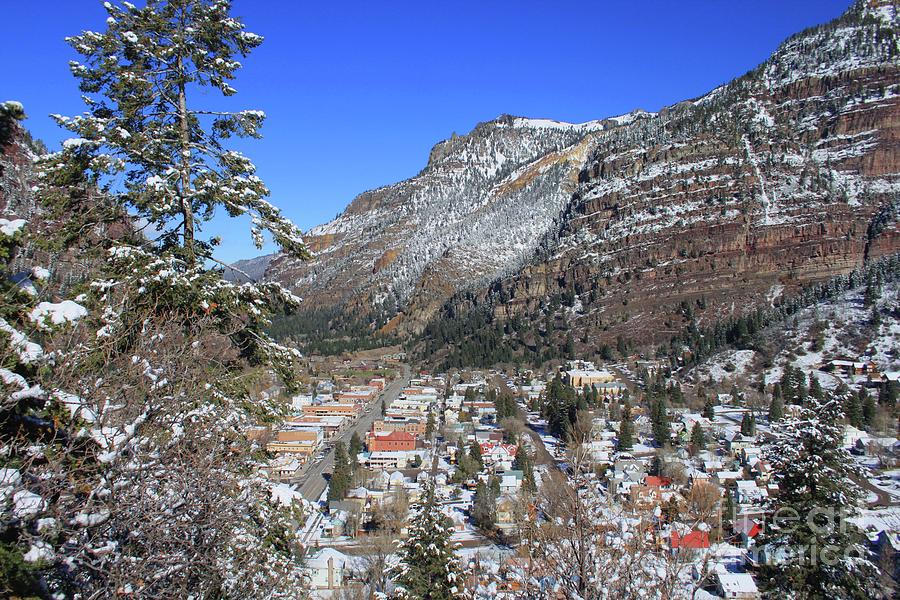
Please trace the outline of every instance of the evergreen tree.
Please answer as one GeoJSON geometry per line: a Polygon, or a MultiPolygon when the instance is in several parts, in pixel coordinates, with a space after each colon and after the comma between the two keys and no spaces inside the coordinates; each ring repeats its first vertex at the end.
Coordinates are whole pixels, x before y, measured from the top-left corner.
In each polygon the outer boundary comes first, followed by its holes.
{"type": "Polygon", "coordinates": [[[854,474],[854,460],[842,447],[843,429],[840,422],[843,417],[840,398],[833,396],[823,402],[811,397],[797,418],[785,419],[774,427],[775,441],[765,450],[780,490],[774,501],[776,519],[761,542],[767,549],[783,549],[792,559],[770,568],[767,585],[772,593],[809,598],[867,598],[874,587],[875,569],[863,535],[848,520],[860,502],[861,492],[851,478],[854,474]],[[776,515],[791,515],[790,521],[782,521],[776,515]],[[835,560],[826,560],[829,552],[835,560]]]}
{"type": "Polygon", "coordinates": [[[513,465],[513,470],[521,470],[523,474],[523,479],[522,488],[527,492],[533,494],[536,490],[536,486],[531,458],[530,458],[524,445],[519,442],[513,465]]]}
{"type": "Polygon", "coordinates": [[[381,402],[380,412],[382,417],[386,416],[387,407],[385,399],[382,399],[381,402]]]}
{"type": "Polygon", "coordinates": [[[108,15],[104,31],[88,31],[67,40],[83,58],[69,63],[87,104],[85,112],[74,118],[54,117],[76,136],[41,161],[40,199],[55,233],[42,239],[54,257],[69,253],[85,278],[78,301],[87,315],[63,337],[47,331],[41,340],[52,344],[55,364],[31,365],[43,377],[41,397],[31,396],[31,427],[41,423],[42,462],[22,463],[22,482],[39,482],[47,513],[55,518],[54,530],[31,531],[31,542],[45,544],[55,558],[40,565],[48,597],[115,597],[128,588],[141,597],[195,595],[263,597],[298,593],[301,580],[292,555],[297,542],[262,479],[247,476],[256,469],[245,427],[287,410],[277,399],[252,398],[251,387],[260,372],[274,371],[294,390],[295,353],[274,343],[266,333],[272,314],[299,301],[275,283],[234,285],[224,280],[214,253],[218,238],[200,238],[200,227],[216,213],[249,217],[253,239],[261,248],[267,231],[281,249],[305,257],[300,231],[264,199],[269,193],[249,159],[228,147],[230,137],[258,137],[264,115],[258,111],[225,112],[221,101],[201,107],[217,91],[229,97],[239,61],[263,41],[232,16],[228,0],[148,0],[142,5],[103,3],[108,15]],[[148,237],[130,226],[139,222],[148,237]]]}
{"type": "Polygon", "coordinates": [[[772,391],[772,395],[773,399],[776,398],[779,400],[783,400],[782,388],[780,382],[773,383],[772,391]]]}
{"type": "Polygon", "coordinates": [[[622,357],[627,356],[628,350],[628,344],[623,336],[619,335],[616,341],[616,347],[618,354],[622,357]]]}
{"type": "Polygon", "coordinates": [[[349,443],[348,452],[348,456],[351,463],[355,463],[357,455],[363,451],[363,444],[357,432],[355,430],[352,435],[349,443]]]}
{"type": "Polygon", "coordinates": [[[493,474],[488,480],[488,486],[495,498],[499,497],[501,491],[500,482],[500,478],[493,474]]]}
{"type": "Polygon", "coordinates": [[[880,312],[877,306],[873,306],[871,312],[870,323],[873,327],[878,328],[881,324],[882,321],[880,312]]]}
{"type": "Polygon", "coordinates": [[[695,423],[692,429],[691,434],[690,442],[694,449],[694,451],[698,451],[704,449],[706,445],[706,438],[703,430],[699,423],[695,423]]]}
{"type": "Polygon", "coordinates": [[[773,393],[769,408],[768,415],[770,423],[773,423],[783,418],[784,411],[781,396],[782,395],[773,393]]]}
{"type": "Polygon", "coordinates": [[[846,413],[846,417],[848,421],[853,427],[862,428],[864,424],[863,421],[863,411],[859,396],[855,394],[849,393],[844,396],[844,409],[846,413]]]}
{"type": "Polygon", "coordinates": [[[496,524],[496,496],[493,490],[487,485],[483,481],[479,480],[476,487],[472,508],[472,517],[474,525],[481,530],[489,532],[495,528],[496,524]]]}
{"type": "Polygon", "coordinates": [[[401,542],[398,551],[399,564],[390,572],[398,587],[398,596],[405,599],[416,600],[454,600],[461,597],[462,580],[461,569],[450,541],[452,530],[449,521],[442,513],[436,501],[433,483],[427,483],[421,502],[412,508],[414,515],[409,524],[407,538],[401,542]]]}
{"type": "Polygon", "coordinates": [[[624,452],[630,451],[633,447],[634,441],[634,425],[632,415],[631,405],[626,401],[622,411],[622,418],[619,429],[618,438],[618,450],[624,452]]]}
{"type": "Polygon", "coordinates": [[[435,425],[435,420],[433,412],[429,412],[426,423],[425,436],[429,438],[431,437],[434,431],[435,425]]]}
{"type": "Polygon", "coordinates": [[[824,399],[824,393],[820,383],[818,379],[815,375],[810,375],[809,380],[809,395],[815,398],[820,401],[824,399]]]}
{"type": "Polygon", "coordinates": [[[482,470],[484,466],[481,448],[480,444],[476,440],[471,443],[469,450],[469,457],[474,463],[477,467],[478,470],[482,470]]]}
{"type": "Polygon", "coordinates": [[[879,404],[891,408],[895,407],[896,405],[898,393],[898,386],[896,382],[890,380],[883,383],[879,390],[879,404]]]}
{"type": "Polygon", "coordinates": [[[704,404],[703,412],[703,416],[712,422],[715,420],[715,400],[711,397],[707,397],[704,404]]]}
{"type": "Polygon", "coordinates": [[[751,436],[755,435],[755,420],[752,414],[748,412],[745,412],[742,418],[740,429],[741,434],[745,436],[751,436]]]}
{"type": "Polygon", "coordinates": [[[722,513],[721,517],[723,536],[727,539],[733,532],[732,530],[735,516],[734,491],[731,487],[726,486],[724,490],[724,495],[722,505],[722,513]]]}
{"type": "Polygon", "coordinates": [[[806,385],[806,377],[801,369],[786,365],[780,383],[780,388],[786,402],[793,404],[803,404],[808,394],[808,389],[806,385]]]}
{"type": "Polygon", "coordinates": [[[874,425],[877,410],[874,398],[863,390],[862,389],[863,395],[862,411],[863,423],[867,429],[871,429],[874,425]]]}
{"type": "Polygon", "coordinates": [[[575,389],[563,382],[558,373],[547,387],[544,414],[548,422],[548,428],[553,435],[560,438],[565,438],[571,430],[576,418],[578,407],[575,389]]]}
{"type": "MultiPolygon", "coordinates": [[[[87,32],[67,40],[84,58],[84,63],[71,62],[71,69],[85,95],[88,112],[79,118],[54,117],[60,125],[78,135],[80,142],[65,144],[62,152],[53,156],[47,167],[51,172],[50,184],[71,183],[72,168],[82,169],[83,176],[156,230],[154,257],[179,273],[195,268],[204,260],[211,259],[216,240],[198,240],[199,226],[220,208],[232,216],[248,215],[253,225],[252,238],[261,249],[267,230],[281,247],[305,255],[300,232],[264,199],[269,193],[249,159],[224,145],[231,137],[257,137],[266,115],[257,110],[230,112],[196,106],[192,101],[209,97],[201,88],[212,88],[229,97],[237,92],[230,84],[241,65],[236,56],[245,57],[262,42],[262,37],[245,31],[242,23],[229,15],[230,2],[201,0],[149,0],[144,7],[105,5],[109,16],[105,33],[87,32]]],[[[54,199],[76,209],[84,199],[59,188],[54,199]]],[[[72,212],[75,217],[94,218],[98,211],[72,212]]]]}
{"type": "Polygon", "coordinates": [[[671,440],[671,428],[664,397],[658,397],[653,402],[651,408],[651,422],[652,432],[657,445],[661,447],[669,445],[671,440]]]}
{"type": "Polygon", "coordinates": [[[335,444],[334,451],[334,462],[332,475],[329,482],[328,493],[327,497],[329,501],[340,500],[344,498],[352,483],[351,468],[348,459],[344,443],[339,441],[335,444]]]}

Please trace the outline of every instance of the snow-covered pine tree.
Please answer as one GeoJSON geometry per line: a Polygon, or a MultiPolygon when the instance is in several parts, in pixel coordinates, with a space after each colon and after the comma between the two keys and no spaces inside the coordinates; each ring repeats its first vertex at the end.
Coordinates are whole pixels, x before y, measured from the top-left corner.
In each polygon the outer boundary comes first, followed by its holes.
{"type": "Polygon", "coordinates": [[[776,511],[774,521],[762,543],[769,556],[781,556],[782,561],[769,569],[767,586],[773,597],[816,598],[871,598],[876,571],[862,533],[846,519],[856,511],[862,493],[851,477],[855,473],[853,459],[842,446],[843,426],[842,398],[827,392],[824,402],[810,395],[798,417],[785,419],[772,425],[776,440],[765,450],[780,490],[770,507],[776,511]]]}
{"type": "Polygon", "coordinates": [[[391,573],[398,587],[397,597],[414,600],[451,600],[464,597],[462,572],[450,540],[452,532],[449,520],[439,509],[433,482],[428,482],[425,487],[421,500],[413,509],[414,513],[409,525],[407,538],[401,541],[398,551],[399,563],[391,573]]]}
{"type": "Polygon", "coordinates": [[[251,218],[253,238],[261,245],[266,230],[283,249],[304,254],[300,232],[264,199],[268,192],[247,158],[225,147],[230,136],[257,136],[264,115],[257,111],[228,112],[193,105],[202,87],[212,87],[228,97],[236,92],[230,85],[242,57],[262,41],[231,16],[227,0],[148,0],[145,6],[104,4],[109,15],[105,32],[85,32],[68,40],[85,59],[71,64],[88,105],[83,116],[56,119],[77,135],[42,163],[42,195],[64,246],[75,258],[100,255],[105,260],[100,270],[82,270],[75,292],[87,311],[74,327],[47,326],[42,340],[47,359],[39,377],[46,398],[41,409],[47,430],[38,459],[23,463],[18,476],[37,497],[34,514],[38,524],[28,532],[40,556],[38,573],[46,594],[93,597],[295,597],[303,591],[294,532],[298,515],[274,504],[268,484],[259,476],[245,432],[247,425],[277,416],[284,408],[273,396],[251,397],[251,388],[274,372],[291,379],[293,352],[272,342],[264,332],[270,315],[279,305],[296,305],[297,299],[274,284],[229,284],[214,267],[216,239],[200,239],[201,225],[218,209],[251,218]],[[130,220],[155,233],[151,240],[129,226],[130,220]],[[106,235],[116,223],[116,235],[106,235]]]}
{"type": "MultiPolygon", "coordinates": [[[[43,348],[28,336],[33,327],[28,317],[35,309],[37,288],[21,285],[30,282],[12,271],[11,261],[27,237],[28,223],[23,219],[2,219],[0,223],[0,257],[4,267],[0,276],[0,439],[3,449],[3,459],[0,471],[0,517],[4,525],[0,548],[0,589],[8,596],[31,597],[41,593],[39,563],[48,556],[49,546],[34,534],[46,502],[24,477],[28,472],[23,468],[41,448],[27,442],[40,438],[45,430],[42,410],[47,396],[36,380],[46,357],[43,348]],[[22,440],[22,444],[11,444],[12,440],[22,440]]],[[[0,102],[0,155],[14,139],[18,131],[17,121],[25,117],[23,109],[18,102],[0,102]]]]}

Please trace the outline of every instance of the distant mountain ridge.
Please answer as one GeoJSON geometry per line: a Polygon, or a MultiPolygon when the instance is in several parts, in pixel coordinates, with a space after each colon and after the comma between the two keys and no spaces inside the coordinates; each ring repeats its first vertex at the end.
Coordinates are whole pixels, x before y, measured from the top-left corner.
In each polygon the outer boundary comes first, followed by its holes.
{"type": "Polygon", "coordinates": [[[231,264],[223,269],[223,275],[226,280],[234,282],[257,282],[262,280],[268,267],[277,254],[272,253],[253,258],[240,260],[231,264]]]}
{"type": "MultiPolygon", "coordinates": [[[[411,179],[359,195],[337,219],[310,232],[309,241],[317,256],[307,264],[277,256],[266,274],[296,288],[304,296],[338,302],[348,314],[371,315],[384,330],[419,335],[431,321],[461,318],[475,310],[500,324],[519,319],[559,322],[579,332],[577,344],[595,347],[617,337],[665,339],[684,326],[677,307],[703,299],[698,320],[709,323],[773,302],[799,288],[900,250],[896,203],[900,190],[900,53],[897,10],[892,1],[859,1],[837,20],[791,36],[763,65],[699,98],[652,113],[643,112],[579,125],[505,116],[476,126],[471,133],[436,144],[422,173],[411,179]],[[562,310],[556,300],[564,296],[572,302],[562,310]]],[[[530,333],[519,342],[529,344],[535,335],[530,333]]]]}

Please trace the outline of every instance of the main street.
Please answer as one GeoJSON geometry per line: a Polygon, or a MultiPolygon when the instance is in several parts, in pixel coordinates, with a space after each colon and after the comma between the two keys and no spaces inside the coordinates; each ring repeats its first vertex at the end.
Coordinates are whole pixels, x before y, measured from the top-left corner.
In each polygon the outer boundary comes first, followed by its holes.
{"type": "Polygon", "coordinates": [[[358,434],[360,438],[364,438],[366,432],[370,430],[375,420],[381,416],[381,399],[388,406],[394,402],[410,381],[410,369],[408,365],[403,364],[399,375],[353,424],[340,434],[328,442],[323,458],[308,465],[305,472],[299,480],[299,490],[306,499],[312,502],[318,501],[326,489],[327,481],[324,475],[332,472],[334,460],[334,444],[339,441],[343,442],[347,447],[354,432],[358,434]]]}

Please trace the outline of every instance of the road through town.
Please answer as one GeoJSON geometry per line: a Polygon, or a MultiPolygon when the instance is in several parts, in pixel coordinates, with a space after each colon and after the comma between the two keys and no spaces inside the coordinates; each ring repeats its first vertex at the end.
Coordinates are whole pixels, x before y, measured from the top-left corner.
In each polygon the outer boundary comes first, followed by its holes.
{"type": "Polygon", "coordinates": [[[314,502],[319,500],[326,488],[327,482],[325,475],[331,473],[334,461],[334,444],[340,440],[347,446],[354,432],[358,433],[360,438],[364,438],[366,432],[370,430],[374,421],[381,416],[381,398],[388,407],[398,398],[402,390],[408,385],[410,378],[410,369],[408,365],[403,364],[399,375],[351,426],[328,443],[326,455],[321,459],[310,464],[297,482],[300,491],[305,499],[314,502]]]}

